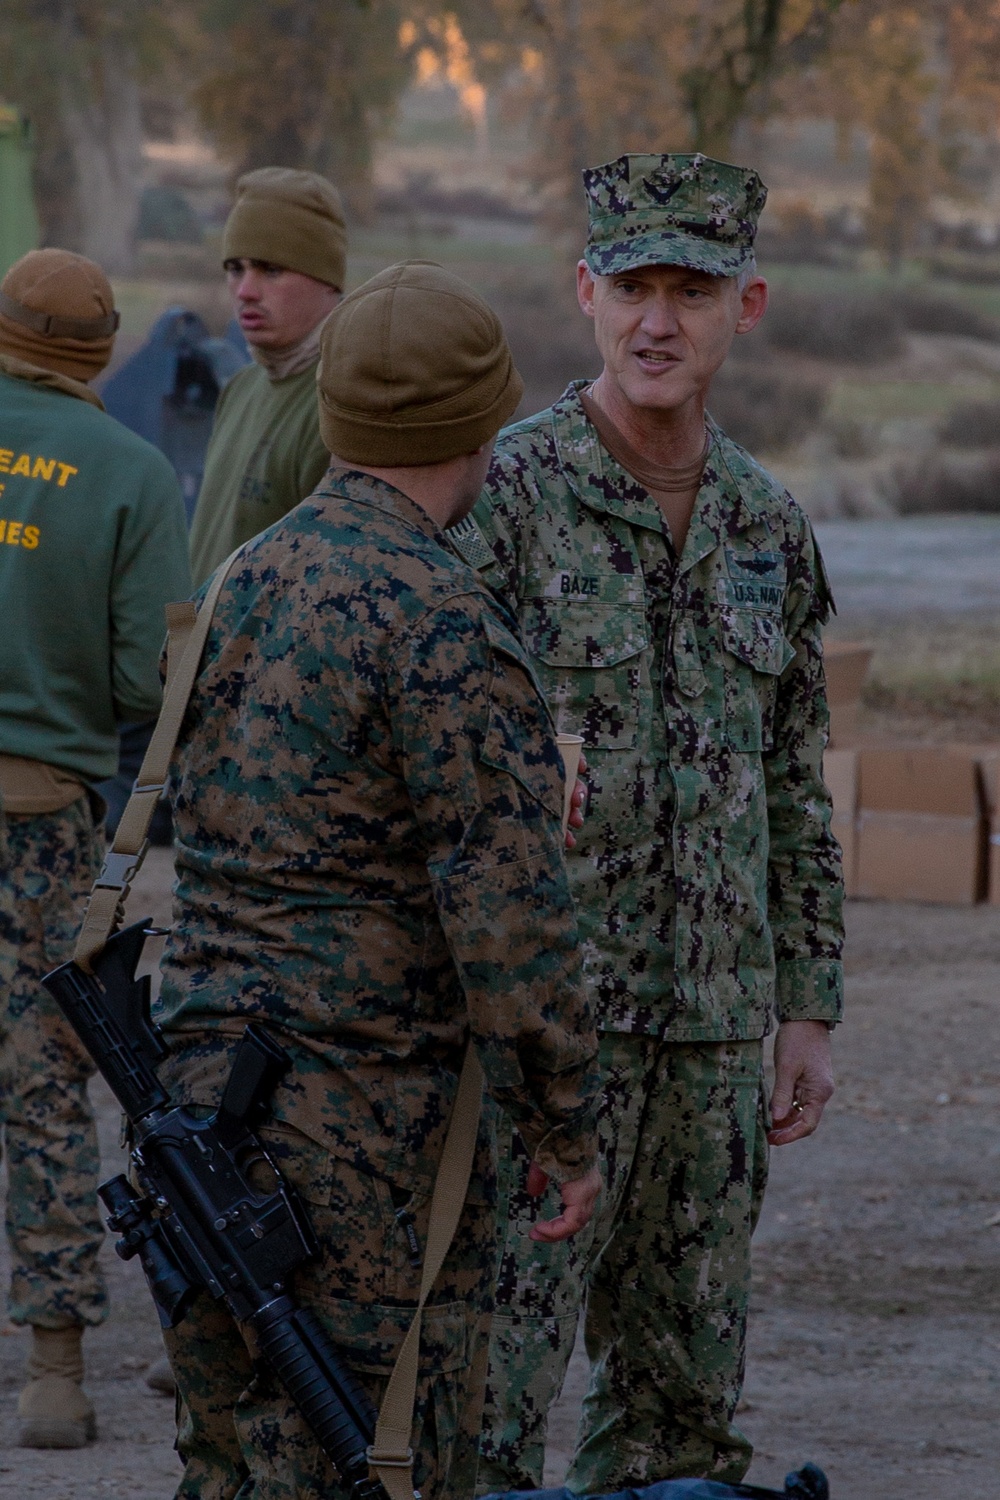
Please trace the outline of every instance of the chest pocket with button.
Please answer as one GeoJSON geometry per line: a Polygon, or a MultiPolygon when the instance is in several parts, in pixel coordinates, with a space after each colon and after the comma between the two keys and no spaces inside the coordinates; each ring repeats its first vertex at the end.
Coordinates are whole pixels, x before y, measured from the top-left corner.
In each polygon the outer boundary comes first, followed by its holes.
{"type": "Polygon", "coordinates": [[[796,654],[785,636],[780,616],[748,609],[723,608],[720,613],[725,668],[724,699],[725,736],[731,748],[748,753],[766,752],[773,747],[774,733],[773,723],[778,679],[796,654]]]}
{"type": "Polygon", "coordinates": [[[594,599],[538,598],[526,601],[520,614],[525,645],[535,665],[559,732],[581,733],[588,748],[615,750],[634,748],[637,739],[644,666],[642,655],[649,643],[643,603],[602,603],[594,599]]]}

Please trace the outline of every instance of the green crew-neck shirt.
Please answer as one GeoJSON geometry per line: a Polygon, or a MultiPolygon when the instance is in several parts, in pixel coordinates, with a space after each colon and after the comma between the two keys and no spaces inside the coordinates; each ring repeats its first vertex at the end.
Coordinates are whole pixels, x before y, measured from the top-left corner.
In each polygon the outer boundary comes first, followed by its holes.
{"type": "Polygon", "coordinates": [[[4,628],[0,632],[0,753],[38,760],[66,770],[87,783],[113,776],[119,759],[116,721],[143,721],[158,714],[161,697],[158,661],[165,632],[164,605],[191,593],[183,504],[173,468],[160,452],[93,404],[42,384],[0,373],[0,598],[4,628]]]}
{"type": "Polygon", "coordinates": [[[218,405],[207,455],[203,482],[193,520],[190,545],[194,583],[198,587],[235,548],[279,520],[318,486],[331,460],[319,434],[316,382],[317,362],[298,374],[273,382],[262,367],[253,364],[243,370],[224,388],[218,405]]]}

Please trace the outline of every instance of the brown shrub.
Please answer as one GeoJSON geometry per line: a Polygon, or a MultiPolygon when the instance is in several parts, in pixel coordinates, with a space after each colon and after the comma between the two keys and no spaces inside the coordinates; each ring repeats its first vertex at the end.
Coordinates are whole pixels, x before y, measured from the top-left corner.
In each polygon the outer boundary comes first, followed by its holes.
{"type": "Polygon", "coordinates": [[[783,372],[776,361],[754,362],[739,360],[723,367],[713,381],[708,404],[712,415],[732,439],[752,452],[774,453],[798,443],[819,425],[827,397],[827,388],[821,382],[804,380],[783,372]]]}
{"type": "Polygon", "coordinates": [[[898,489],[898,509],[900,514],[957,513],[1000,513],[1000,447],[974,454],[933,453],[900,465],[896,473],[898,489]]]}
{"type": "Polygon", "coordinates": [[[956,447],[977,449],[997,447],[1000,443],[1000,401],[971,400],[960,403],[954,407],[939,430],[942,442],[956,447]]]}
{"type": "Polygon", "coordinates": [[[490,289],[489,300],[502,321],[516,366],[525,382],[525,392],[515,420],[553,404],[573,378],[596,378],[601,368],[601,360],[594,342],[593,325],[579,310],[575,302],[543,283],[526,283],[490,289]]]}
{"type": "Polygon", "coordinates": [[[774,291],[765,321],[761,326],[761,334],[774,349],[825,359],[863,364],[877,363],[900,354],[905,325],[899,310],[888,299],[869,296],[850,297],[839,294],[823,294],[779,288],[774,291]]]}
{"type": "Polygon", "coordinates": [[[771,303],[759,335],[775,349],[857,364],[873,364],[901,354],[906,331],[971,337],[993,341],[1000,339],[1000,323],[957,300],[908,287],[882,294],[846,295],[842,293],[825,294],[777,287],[772,294],[771,303]]]}

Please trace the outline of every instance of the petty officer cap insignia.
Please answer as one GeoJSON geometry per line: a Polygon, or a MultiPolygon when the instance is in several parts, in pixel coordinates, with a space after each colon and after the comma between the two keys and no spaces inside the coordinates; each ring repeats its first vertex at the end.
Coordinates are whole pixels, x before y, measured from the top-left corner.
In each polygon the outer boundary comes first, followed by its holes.
{"type": "Polygon", "coordinates": [[[677,265],[725,277],[735,277],[751,261],[758,220],[768,193],[757,172],[696,154],[627,154],[605,165],[582,172],[588,200],[589,232],[584,258],[593,275],[606,276],[649,265],[677,265]]]}

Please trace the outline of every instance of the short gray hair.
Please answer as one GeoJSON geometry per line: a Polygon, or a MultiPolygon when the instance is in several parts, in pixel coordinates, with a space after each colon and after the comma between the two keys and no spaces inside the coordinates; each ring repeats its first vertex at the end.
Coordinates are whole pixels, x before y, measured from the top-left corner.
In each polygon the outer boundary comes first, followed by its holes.
{"type": "Polygon", "coordinates": [[[757,274],[757,263],[754,255],[751,255],[750,259],[737,275],[736,279],[738,290],[741,294],[745,291],[751,280],[755,278],[757,274]]]}

